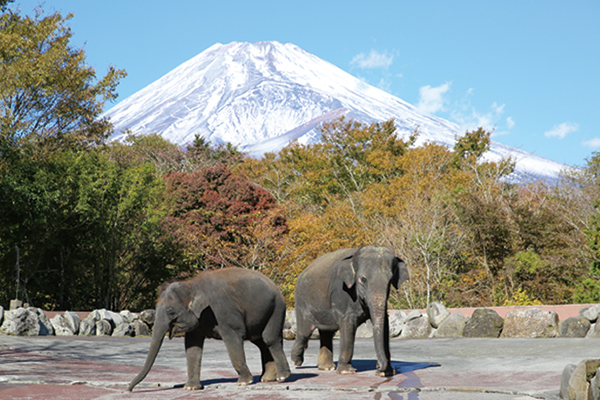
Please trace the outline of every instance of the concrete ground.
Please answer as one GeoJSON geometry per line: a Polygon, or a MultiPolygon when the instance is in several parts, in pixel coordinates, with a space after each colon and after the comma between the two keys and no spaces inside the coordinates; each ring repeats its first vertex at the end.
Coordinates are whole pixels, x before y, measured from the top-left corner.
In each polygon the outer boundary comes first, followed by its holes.
{"type": "MultiPolygon", "coordinates": [[[[256,377],[253,385],[242,387],[236,385],[237,378],[222,342],[207,339],[202,364],[202,379],[205,389],[201,391],[187,391],[182,388],[187,378],[183,339],[165,340],[154,366],[147,377],[131,393],[126,391],[127,385],[142,368],[149,346],[150,338],[82,337],[16,337],[0,335],[0,399],[197,399],[216,399],[234,396],[239,399],[305,399],[321,398],[351,400],[356,399],[403,399],[407,400],[454,399],[474,400],[543,399],[557,399],[562,370],[569,363],[576,364],[587,358],[600,358],[600,341],[593,339],[413,339],[391,339],[392,360],[397,374],[390,378],[381,378],[374,375],[376,364],[372,339],[357,339],[353,364],[357,371],[356,375],[340,375],[330,371],[320,371],[315,367],[319,341],[311,341],[302,367],[295,367],[290,363],[293,375],[284,383],[257,383],[261,371],[259,351],[248,341],[245,346],[249,367],[256,377]]],[[[289,356],[293,342],[285,341],[285,351],[289,356]]],[[[339,342],[336,338],[334,352],[337,360],[339,342]]]]}

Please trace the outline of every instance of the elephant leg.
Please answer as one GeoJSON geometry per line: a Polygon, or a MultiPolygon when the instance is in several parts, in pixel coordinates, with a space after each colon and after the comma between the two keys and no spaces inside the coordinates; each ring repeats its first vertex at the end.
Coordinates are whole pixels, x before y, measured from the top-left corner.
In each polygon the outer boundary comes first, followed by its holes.
{"type": "Polygon", "coordinates": [[[304,361],[304,352],[308,345],[308,342],[314,330],[314,326],[311,326],[310,322],[303,318],[302,313],[297,312],[297,330],[295,342],[292,351],[291,358],[293,363],[297,366],[301,366],[304,361]]]}
{"type": "Polygon", "coordinates": [[[340,325],[340,353],[336,372],[340,374],[352,374],[357,371],[352,367],[351,363],[353,355],[354,346],[356,331],[357,327],[355,321],[346,321],[340,325]]]}
{"type": "Polygon", "coordinates": [[[334,370],[336,366],[333,360],[333,339],[335,332],[333,331],[325,331],[319,329],[320,339],[320,343],[321,345],[317,365],[319,370],[334,370]]]}
{"type": "Polygon", "coordinates": [[[183,388],[187,390],[199,390],[204,388],[200,381],[201,365],[202,356],[203,352],[204,336],[203,336],[196,332],[192,331],[185,334],[185,346],[188,374],[188,379],[183,388]]]}
{"type": "Polygon", "coordinates": [[[233,331],[226,329],[222,329],[221,336],[226,346],[232,364],[239,376],[238,385],[250,385],[254,380],[247,365],[246,360],[242,336],[233,331]]]}
{"type": "Polygon", "coordinates": [[[269,382],[277,380],[277,366],[273,357],[269,349],[265,343],[262,339],[261,339],[251,341],[259,348],[261,355],[261,359],[262,369],[261,382],[269,382]]]}

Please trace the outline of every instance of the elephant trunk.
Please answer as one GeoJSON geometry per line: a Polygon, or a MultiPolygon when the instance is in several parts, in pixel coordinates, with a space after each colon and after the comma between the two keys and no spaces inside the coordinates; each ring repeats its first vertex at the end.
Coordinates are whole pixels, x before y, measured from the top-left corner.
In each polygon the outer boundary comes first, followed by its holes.
{"type": "Polygon", "coordinates": [[[131,382],[128,388],[128,391],[132,391],[132,389],[146,377],[150,370],[153,364],[162,345],[165,336],[169,329],[169,324],[164,322],[157,319],[154,326],[153,331],[152,339],[149,351],[147,355],[146,361],[142,370],[131,382]]]}
{"type": "Polygon", "coordinates": [[[371,319],[373,326],[373,336],[376,354],[378,362],[377,374],[388,376],[393,375],[393,372],[390,361],[389,340],[389,322],[387,312],[387,296],[375,296],[371,299],[370,310],[371,319]]]}

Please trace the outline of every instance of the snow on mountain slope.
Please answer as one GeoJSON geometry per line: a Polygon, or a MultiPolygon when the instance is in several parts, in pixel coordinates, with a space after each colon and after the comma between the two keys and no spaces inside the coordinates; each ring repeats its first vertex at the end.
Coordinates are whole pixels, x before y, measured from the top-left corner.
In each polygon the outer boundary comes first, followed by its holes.
{"type": "MultiPolygon", "coordinates": [[[[289,43],[268,42],[246,43],[234,42],[226,45],[216,44],[173,70],[158,80],[121,102],[104,114],[111,119],[115,128],[112,140],[123,140],[126,128],[136,134],[159,133],[174,143],[183,144],[191,143],[197,133],[214,143],[231,142],[257,158],[266,152],[276,152],[295,139],[303,143],[313,143],[319,140],[319,123],[344,115],[366,123],[388,120],[394,118],[400,135],[408,135],[418,127],[420,134],[418,144],[429,141],[454,146],[455,136],[465,133],[458,125],[434,116],[420,114],[415,107],[392,95],[367,84],[329,63],[289,43]]],[[[555,178],[565,165],[494,142],[486,157],[492,161],[511,155],[517,161],[517,174],[555,178]]]]}

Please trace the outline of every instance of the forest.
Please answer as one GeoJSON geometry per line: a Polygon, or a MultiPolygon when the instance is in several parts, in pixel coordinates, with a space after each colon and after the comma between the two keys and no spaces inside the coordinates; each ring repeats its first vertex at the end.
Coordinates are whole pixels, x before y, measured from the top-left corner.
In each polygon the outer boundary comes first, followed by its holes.
{"type": "Polygon", "coordinates": [[[368,125],[344,118],[321,125],[322,142],[309,146],[293,142],[277,154],[267,154],[261,159],[249,158],[232,145],[213,146],[200,136],[184,148],[164,140],[158,132],[144,136],[130,134],[126,143],[108,142],[113,127],[100,116],[106,102],[116,99],[116,88],[126,72],[111,66],[101,78],[86,64],[84,50],[71,47],[69,17],[58,13],[29,17],[8,10],[0,18],[0,306],[17,296],[30,304],[48,310],[128,309],[137,311],[154,306],[159,285],[166,281],[188,278],[203,270],[235,266],[261,271],[278,285],[291,308],[294,304],[294,286],[297,275],[319,255],[341,248],[373,244],[389,247],[406,262],[411,278],[398,291],[392,290],[392,308],[421,308],[433,301],[443,302],[447,307],[584,303],[600,301],[600,154],[594,153],[577,168],[567,168],[556,182],[537,179],[514,181],[514,161],[486,162],[482,155],[490,148],[491,132],[479,128],[458,137],[453,148],[431,143],[415,147],[418,129],[406,138],[398,134],[393,120],[368,125]]]}

